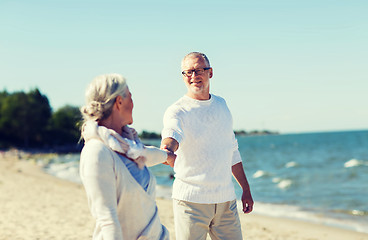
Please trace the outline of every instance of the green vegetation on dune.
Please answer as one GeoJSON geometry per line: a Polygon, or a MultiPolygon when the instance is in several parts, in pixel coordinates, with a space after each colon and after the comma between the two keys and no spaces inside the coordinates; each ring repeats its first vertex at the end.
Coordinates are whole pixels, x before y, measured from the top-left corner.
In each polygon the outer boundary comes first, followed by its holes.
{"type": "Polygon", "coordinates": [[[41,93],[37,88],[26,93],[21,91],[12,93],[5,91],[0,92],[0,148],[8,148],[12,147],[19,148],[38,148],[47,149],[57,148],[76,147],[78,143],[80,135],[79,130],[79,124],[81,120],[81,115],[78,107],[69,106],[65,106],[53,112],[47,97],[41,93]]]}

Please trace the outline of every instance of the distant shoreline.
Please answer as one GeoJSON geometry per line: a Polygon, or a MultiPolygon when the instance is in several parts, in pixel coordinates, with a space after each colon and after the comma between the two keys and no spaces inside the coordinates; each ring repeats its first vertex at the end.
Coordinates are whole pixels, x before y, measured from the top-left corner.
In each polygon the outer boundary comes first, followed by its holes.
{"type": "MultiPolygon", "coordinates": [[[[240,130],[235,130],[234,133],[237,136],[248,136],[267,135],[279,135],[280,133],[276,131],[264,130],[254,130],[250,131],[240,130]]],[[[149,140],[161,139],[161,135],[155,132],[151,132],[144,130],[139,134],[140,139],[149,140]]]]}
{"type": "MultiPolygon", "coordinates": [[[[83,140],[79,143],[57,146],[36,148],[36,147],[23,148],[21,147],[14,147],[16,146],[5,148],[0,148],[0,151],[8,151],[14,149],[33,154],[53,153],[57,154],[78,153],[81,151],[84,145],[83,140]]],[[[277,131],[263,130],[253,130],[249,131],[241,130],[235,130],[234,133],[237,136],[256,136],[279,135],[286,135],[305,134],[328,133],[338,133],[351,132],[368,131],[368,129],[354,129],[352,130],[336,130],[326,131],[304,132],[299,132],[281,133],[277,131]]],[[[155,132],[151,132],[144,130],[138,135],[142,141],[159,140],[161,139],[161,135],[155,132]]]]}
{"type": "Polygon", "coordinates": [[[245,130],[240,130],[238,131],[234,131],[235,135],[238,136],[249,136],[266,135],[279,135],[280,133],[276,131],[264,130],[254,130],[246,132],[245,130]]]}

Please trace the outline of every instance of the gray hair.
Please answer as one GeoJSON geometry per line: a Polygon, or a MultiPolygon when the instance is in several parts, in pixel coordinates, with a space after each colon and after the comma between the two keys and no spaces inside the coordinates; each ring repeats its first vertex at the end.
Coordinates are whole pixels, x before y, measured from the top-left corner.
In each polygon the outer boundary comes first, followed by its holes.
{"type": "Polygon", "coordinates": [[[87,88],[85,94],[86,105],[80,108],[84,121],[85,122],[89,120],[100,121],[105,119],[109,117],[112,112],[112,109],[115,102],[116,97],[121,96],[125,99],[125,92],[128,86],[127,85],[126,80],[122,75],[118,74],[104,74],[96,77],[90,84],[87,88]]]}
{"type": "Polygon", "coordinates": [[[183,59],[181,63],[182,67],[184,62],[188,57],[202,57],[204,60],[207,66],[205,67],[210,67],[210,63],[209,60],[205,54],[200,52],[192,52],[188,54],[183,58],[183,59]]]}

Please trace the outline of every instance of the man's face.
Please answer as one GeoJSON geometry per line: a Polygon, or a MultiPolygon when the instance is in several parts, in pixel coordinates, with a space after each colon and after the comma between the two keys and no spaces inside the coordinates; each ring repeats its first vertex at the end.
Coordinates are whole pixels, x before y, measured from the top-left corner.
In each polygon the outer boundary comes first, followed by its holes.
{"type": "Polygon", "coordinates": [[[199,100],[209,100],[209,79],[212,78],[212,68],[203,71],[204,68],[208,68],[204,59],[200,56],[189,56],[183,61],[182,66],[182,71],[188,71],[193,73],[185,75],[183,75],[183,79],[185,83],[188,90],[187,95],[192,98],[199,100]],[[197,73],[192,70],[198,70],[203,73],[197,73]]]}

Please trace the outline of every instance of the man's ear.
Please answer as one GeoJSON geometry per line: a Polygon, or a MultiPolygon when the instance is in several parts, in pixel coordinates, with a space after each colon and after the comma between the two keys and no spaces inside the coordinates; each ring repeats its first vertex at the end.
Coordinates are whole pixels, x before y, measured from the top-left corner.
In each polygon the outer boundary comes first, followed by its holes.
{"type": "Polygon", "coordinates": [[[211,67],[209,74],[209,78],[212,78],[213,76],[213,69],[211,67]]]}

